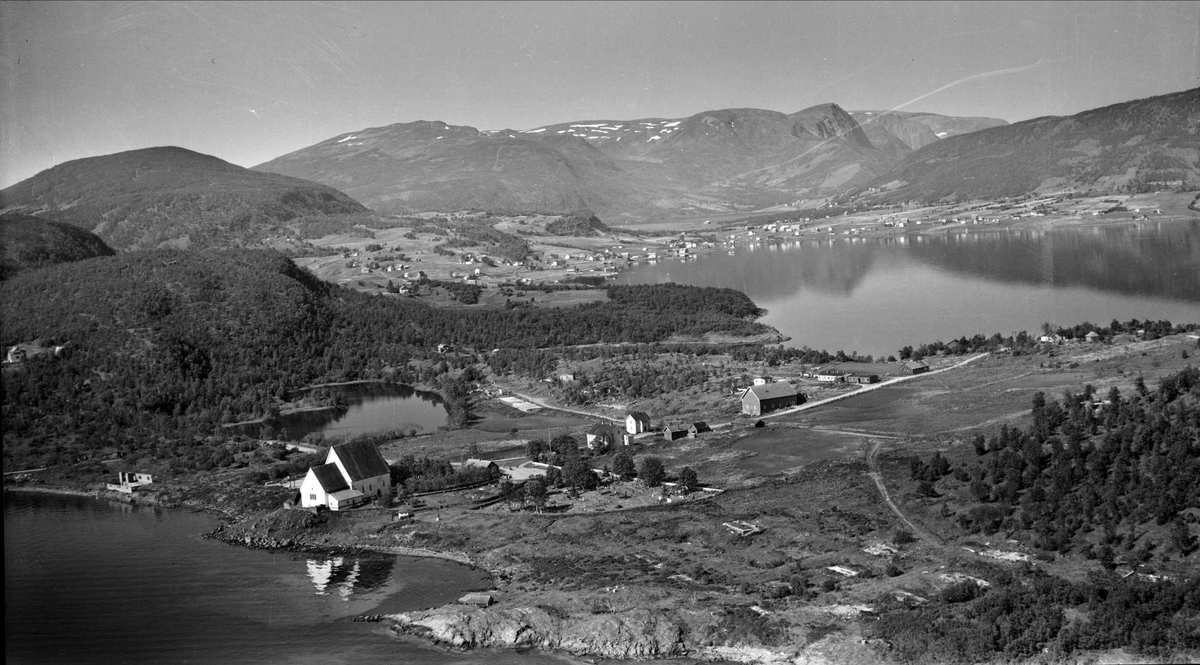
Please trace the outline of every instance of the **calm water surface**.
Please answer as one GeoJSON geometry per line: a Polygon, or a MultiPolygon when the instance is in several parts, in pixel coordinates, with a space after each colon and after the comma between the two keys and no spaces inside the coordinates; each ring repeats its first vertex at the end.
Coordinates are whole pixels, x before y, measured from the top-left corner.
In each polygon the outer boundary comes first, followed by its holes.
{"type": "Polygon", "coordinates": [[[1042,231],[981,232],[824,240],[783,239],[736,247],[733,256],[720,250],[693,260],[666,260],[636,266],[618,276],[617,283],[676,283],[737,288],[770,312],[761,320],[792,338],[788,345],[878,355],[894,354],[903,346],[983,334],[1039,331],[1043,322],[1069,326],[1086,321],[1106,325],[1114,319],[1167,320],[1174,322],[1200,322],[1200,221],[1183,221],[1095,228],[1042,231]]]}
{"type": "Polygon", "coordinates": [[[242,431],[248,435],[291,440],[299,440],[311,433],[319,432],[329,436],[348,438],[362,434],[396,430],[430,432],[447,423],[447,413],[439,394],[417,390],[403,385],[379,383],[360,383],[328,388],[342,395],[348,408],[344,410],[303,411],[282,416],[277,430],[255,424],[242,426],[242,431]]]}
{"type": "Polygon", "coordinates": [[[502,652],[449,653],[390,636],[382,625],[348,621],[353,615],[411,610],[442,604],[487,583],[485,573],[446,561],[386,556],[362,559],[253,551],[199,538],[217,523],[210,517],[184,511],[147,508],[85,498],[6,493],[4,510],[5,662],[12,664],[51,663],[247,663],[408,663],[438,665],[457,663],[560,663],[549,655],[502,652]]]}

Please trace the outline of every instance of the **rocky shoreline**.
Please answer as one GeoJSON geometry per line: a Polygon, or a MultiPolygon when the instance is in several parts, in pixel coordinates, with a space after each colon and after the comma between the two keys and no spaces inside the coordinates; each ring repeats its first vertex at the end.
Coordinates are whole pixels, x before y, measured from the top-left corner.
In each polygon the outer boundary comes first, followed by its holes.
{"type": "Polygon", "coordinates": [[[690,644],[685,620],[644,609],[587,617],[558,616],[542,607],[472,608],[459,605],[449,605],[435,609],[384,615],[396,635],[419,639],[442,647],[466,650],[483,648],[502,649],[533,649],[564,654],[574,658],[648,661],[686,659],[705,662],[746,663],[802,663],[806,665],[831,665],[839,660],[823,654],[824,648],[775,650],[761,647],[704,645],[690,644]]]}
{"type": "Polygon", "coordinates": [[[563,652],[573,655],[628,660],[672,659],[693,655],[684,640],[685,630],[682,624],[648,610],[633,610],[624,613],[581,618],[556,616],[542,607],[522,607],[477,609],[451,605],[429,610],[388,615],[394,631],[428,640],[436,644],[463,649],[488,648],[518,649],[523,648],[563,652]]]}

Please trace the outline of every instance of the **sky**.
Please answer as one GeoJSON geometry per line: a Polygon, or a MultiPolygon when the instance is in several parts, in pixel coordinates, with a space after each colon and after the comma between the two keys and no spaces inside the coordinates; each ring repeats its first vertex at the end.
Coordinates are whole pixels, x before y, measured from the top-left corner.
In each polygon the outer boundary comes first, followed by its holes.
{"type": "Polygon", "coordinates": [[[0,188],[65,161],[152,146],[177,145],[249,167],[350,131],[418,120],[439,120],[480,129],[526,129],[565,121],[684,117],[719,108],[761,108],[789,113],[831,101],[848,110],[896,109],[1019,121],[1046,115],[1067,115],[1110,104],[1200,87],[1200,2],[632,2],[350,2],[0,2],[0,188]]]}

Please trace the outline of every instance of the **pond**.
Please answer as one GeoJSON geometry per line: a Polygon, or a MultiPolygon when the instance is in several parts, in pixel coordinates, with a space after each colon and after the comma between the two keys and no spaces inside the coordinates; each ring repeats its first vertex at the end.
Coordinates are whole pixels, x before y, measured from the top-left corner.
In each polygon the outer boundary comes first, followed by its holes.
{"type": "Polygon", "coordinates": [[[238,426],[237,430],[249,436],[297,441],[312,433],[320,433],[326,436],[348,439],[357,435],[398,430],[408,433],[430,433],[447,423],[447,412],[438,393],[417,390],[406,385],[369,382],[326,387],[341,397],[347,408],[292,412],[281,416],[277,425],[248,424],[238,426]]]}

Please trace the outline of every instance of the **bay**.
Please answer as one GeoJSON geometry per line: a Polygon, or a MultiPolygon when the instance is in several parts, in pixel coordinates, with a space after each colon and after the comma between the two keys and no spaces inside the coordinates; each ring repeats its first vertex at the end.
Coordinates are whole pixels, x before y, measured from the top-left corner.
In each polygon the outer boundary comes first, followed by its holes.
{"type": "Polygon", "coordinates": [[[1113,320],[1168,320],[1175,323],[1200,322],[1200,223],[1186,220],[1101,227],[917,234],[871,238],[802,239],[790,237],[740,244],[731,253],[716,251],[688,260],[670,259],[636,265],[618,275],[615,283],[632,284],[676,283],[733,288],[742,291],[768,312],[761,320],[790,338],[789,346],[887,356],[906,346],[993,333],[1039,332],[1043,323],[1065,326],[1088,322],[1106,326],[1113,320]]]}
{"type": "Polygon", "coordinates": [[[556,663],[554,656],[501,651],[449,652],[391,635],[382,624],[351,622],[354,615],[421,609],[452,601],[467,590],[486,587],[486,573],[449,561],[390,556],[342,557],[250,550],[200,538],[217,523],[211,516],[182,510],[166,510],[82,497],[6,492],[4,509],[5,661],[10,664],[71,663],[225,663],[409,663],[439,665],[450,663],[556,663]]]}

